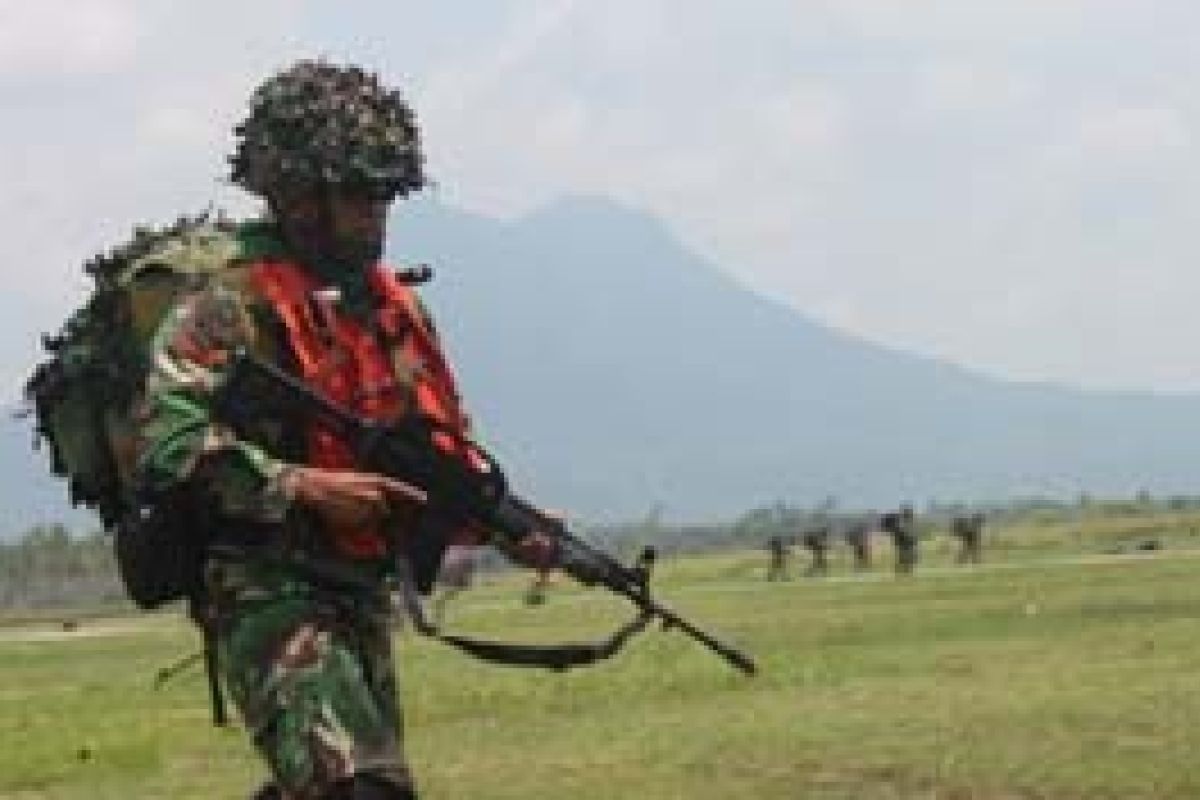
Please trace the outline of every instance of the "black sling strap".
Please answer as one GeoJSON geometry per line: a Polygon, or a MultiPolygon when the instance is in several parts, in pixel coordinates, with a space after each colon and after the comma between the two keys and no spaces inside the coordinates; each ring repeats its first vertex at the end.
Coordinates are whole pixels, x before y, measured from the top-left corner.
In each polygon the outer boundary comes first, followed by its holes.
{"type": "Polygon", "coordinates": [[[608,658],[619,652],[631,637],[645,629],[653,616],[643,611],[606,639],[589,642],[540,645],[494,641],[443,633],[426,615],[423,603],[416,589],[408,562],[402,558],[396,561],[398,582],[404,607],[416,630],[421,634],[452,646],[478,659],[503,665],[542,668],[558,671],[589,665],[608,658]]]}

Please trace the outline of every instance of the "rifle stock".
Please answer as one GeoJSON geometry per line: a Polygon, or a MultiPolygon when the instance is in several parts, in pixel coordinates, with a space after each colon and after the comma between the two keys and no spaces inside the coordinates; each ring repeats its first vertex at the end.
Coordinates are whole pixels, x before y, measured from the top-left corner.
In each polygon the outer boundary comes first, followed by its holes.
{"type": "Polygon", "coordinates": [[[316,419],[352,445],[361,468],[401,480],[424,490],[442,520],[476,524],[513,544],[538,531],[555,542],[558,565],[571,577],[587,585],[599,585],[630,600],[645,616],[661,619],[664,629],[677,628],[749,676],[758,670],[749,655],[707,633],[652,597],[644,573],[630,568],[571,533],[567,526],[511,492],[496,460],[478,444],[463,438],[431,418],[413,414],[390,426],[356,415],[326,398],[294,376],[242,350],[234,353],[226,378],[216,396],[213,410],[218,419],[237,428],[244,422],[275,413],[296,413],[316,419]],[[439,445],[439,441],[453,443],[449,448],[439,445]]]}

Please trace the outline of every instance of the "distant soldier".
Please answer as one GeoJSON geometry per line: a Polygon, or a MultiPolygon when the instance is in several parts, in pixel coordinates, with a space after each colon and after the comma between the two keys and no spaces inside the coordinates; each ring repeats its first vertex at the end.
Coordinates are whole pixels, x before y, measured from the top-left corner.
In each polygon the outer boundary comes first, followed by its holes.
{"type": "Polygon", "coordinates": [[[545,604],[548,590],[551,584],[551,577],[549,569],[537,569],[533,580],[527,589],[524,596],[524,601],[527,606],[539,606],[545,604]]]}
{"type": "Polygon", "coordinates": [[[870,539],[874,524],[873,520],[868,518],[853,521],[846,529],[844,535],[853,557],[853,565],[856,570],[864,571],[870,568],[870,539]]]}
{"type": "Polygon", "coordinates": [[[918,542],[914,509],[906,504],[896,511],[885,513],[880,520],[880,528],[891,537],[896,551],[896,562],[895,567],[897,574],[911,574],[915,568],[918,558],[918,542]]]}
{"type": "Polygon", "coordinates": [[[450,600],[470,587],[474,581],[478,566],[478,549],[472,546],[452,545],[447,549],[437,576],[436,585],[436,594],[431,604],[432,616],[439,624],[443,619],[446,606],[450,600]]]}
{"type": "Polygon", "coordinates": [[[977,564],[981,562],[982,556],[982,542],[983,530],[986,518],[984,513],[976,513],[957,515],[951,520],[950,531],[952,536],[959,541],[960,548],[956,557],[956,564],[977,564]]]}
{"type": "Polygon", "coordinates": [[[829,524],[823,524],[806,529],[801,537],[801,542],[811,555],[811,561],[806,574],[810,576],[820,576],[828,573],[828,553],[831,543],[831,532],[829,524]]]}
{"type": "Polygon", "coordinates": [[[787,563],[790,553],[790,549],[784,537],[780,536],[772,536],[768,541],[769,562],[767,576],[767,581],[787,580],[787,563]]]}
{"type": "MultiPolygon", "coordinates": [[[[527,606],[540,606],[546,603],[552,582],[550,569],[546,567],[534,567],[534,576],[524,595],[524,601],[527,606]]],[[[545,512],[551,517],[561,522],[565,520],[565,513],[555,509],[545,512]]]]}
{"type": "Polygon", "coordinates": [[[652,545],[646,545],[640,552],[633,566],[633,570],[642,576],[643,580],[648,583],[658,558],[658,550],[652,545]]]}

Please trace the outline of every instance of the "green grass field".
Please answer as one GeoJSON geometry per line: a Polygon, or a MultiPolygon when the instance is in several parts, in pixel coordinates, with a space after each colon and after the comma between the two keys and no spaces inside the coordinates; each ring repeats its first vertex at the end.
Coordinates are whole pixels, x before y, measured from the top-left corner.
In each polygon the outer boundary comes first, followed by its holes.
{"type": "MultiPolygon", "coordinates": [[[[565,676],[490,667],[406,633],[396,641],[406,689],[408,752],[428,798],[997,798],[1200,798],[1200,543],[1192,517],[1159,516],[1032,524],[995,531],[983,568],[954,568],[945,541],[930,549],[916,578],[897,581],[885,571],[851,577],[839,557],[831,579],[765,583],[763,552],[668,560],[659,571],[661,594],[680,610],[742,644],[759,658],[763,673],[748,680],[676,633],[648,633],[611,663],[565,676]],[[1147,555],[1102,555],[1152,535],[1167,549],[1147,555]]],[[[201,670],[191,670],[158,691],[151,686],[156,670],[197,647],[189,627],[172,615],[87,621],[71,634],[50,623],[25,620],[0,628],[0,798],[241,798],[263,775],[240,729],[212,729],[201,670]]],[[[599,635],[626,613],[621,605],[598,592],[558,586],[545,607],[527,610],[520,601],[521,582],[482,586],[450,606],[455,629],[539,641],[599,635]]]]}

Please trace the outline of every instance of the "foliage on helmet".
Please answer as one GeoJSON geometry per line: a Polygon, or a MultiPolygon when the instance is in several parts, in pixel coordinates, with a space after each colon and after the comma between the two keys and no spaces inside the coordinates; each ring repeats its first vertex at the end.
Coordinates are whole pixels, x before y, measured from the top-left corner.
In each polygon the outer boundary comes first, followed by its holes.
{"type": "Polygon", "coordinates": [[[353,66],[339,66],[321,60],[302,61],[265,81],[252,95],[249,115],[234,131],[238,141],[230,160],[232,181],[261,196],[291,189],[324,184],[364,185],[384,192],[404,195],[425,185],[419,133],[413,113],[398,91],[386,89],[376,75],[353,66]]]}

